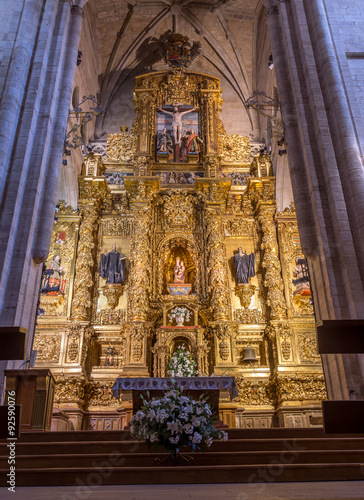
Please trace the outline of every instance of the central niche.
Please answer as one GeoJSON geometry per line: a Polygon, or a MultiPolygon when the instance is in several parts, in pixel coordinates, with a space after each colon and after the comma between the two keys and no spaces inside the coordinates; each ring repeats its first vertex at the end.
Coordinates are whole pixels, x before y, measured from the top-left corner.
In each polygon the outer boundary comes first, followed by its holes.
{"type": "Polygon", "coordinates": [[[194,288],[196,268],[191,253],[188,248],[187,241],[185,240],[178,241],[173,241],[174,245],[170,249],[167,256],[164,272],[164,293],[168,294],[169,292],[168,285],[176,283],[191,285],[191,293],[195,292],[194,288]],[[178,263],[183,266],[183,271],[179,274],[176,268],[178,263]]]}
{"type": "Polygon", "coordinates": [[[171,295],[170,286],[179,284],[183,287],[185,285],[190,285],[190,293],[194,294],[198,292],[199,288],[198,283],[197,254],[194,243],[187,238],[179,237],[174,237],[164,240],[160,247],[160,263],[158,272],[159,290],[162,295],[171,295]],[[183,270],[182,274],[177,275],[176,262],[183,263],[183,270]]]}

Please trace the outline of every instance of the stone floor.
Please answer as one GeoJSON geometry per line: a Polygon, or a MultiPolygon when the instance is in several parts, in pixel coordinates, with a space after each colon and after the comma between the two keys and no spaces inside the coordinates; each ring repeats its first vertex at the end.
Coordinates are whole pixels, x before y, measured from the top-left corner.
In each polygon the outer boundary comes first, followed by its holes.
{"type": "Polygon", "coordinates": [[[7,492],[5,488],[0,488],[0,499],[11,498],[19,498],[23,500],[163,500],[182,500],[186,499],[211,500],[223,500],[228,499],[245,500],[316,500],[333,499],[337,500],[364,499],[364,481],[339,482],[332,482],[269,483],[186,485],[138,485],[116,486],[95,486],[91,488],[81,485],[77,487],[17,487],[14,494],[7,492]]]}

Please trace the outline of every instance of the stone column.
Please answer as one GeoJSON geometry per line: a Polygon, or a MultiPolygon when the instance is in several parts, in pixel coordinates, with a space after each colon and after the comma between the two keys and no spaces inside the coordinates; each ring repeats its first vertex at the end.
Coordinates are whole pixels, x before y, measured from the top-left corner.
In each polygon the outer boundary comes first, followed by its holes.
{"type": "MultiPolygon", "coordinates": [[[[364,303],[363,242],[361,237],[363,218],[361,207],[363,203],[363,171],[347,99],[322,0],[298,0],[294,2],[276,2],[272,0],[264,0],[267,10],[267,18],[272,46],[274,65],[281,105],[292,185],[303,252],[308,259],[315,302],[316,319],[363,319],[364,303]]],[[[335,399],[363,398],[363,366],[360,355],[338,355],[323,355],[323,362],[329,398],[335,399]]]]}
{"type": "MultiPolygon", "coordinates": [[[[68,1],[50,0],[30,0],[24,3],[4,85],[0,110],[0,133],[1,141],[0,161],[1,190],[0,235],[0,327],[25,327],[28,331],[27,349],[29,353],[32,342],[41,266],[36,266],[45,260],[48,253],[53,225],[59,175],[72,88],[82,21],[82,6],[71,6],[68,1]]],[[[15,333],[10,342],[17,342],[15,333]]]]}

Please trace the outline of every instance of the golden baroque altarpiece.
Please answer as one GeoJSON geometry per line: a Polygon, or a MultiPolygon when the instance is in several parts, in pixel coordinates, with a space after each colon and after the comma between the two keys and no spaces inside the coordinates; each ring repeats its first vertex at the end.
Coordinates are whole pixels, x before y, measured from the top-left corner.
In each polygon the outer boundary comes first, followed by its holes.
{"type": "Polygon", "coordinates": [[[277,214],[275,199],[275,182],[269,156],[264,153],[252,155],[249,138],[227,134],[219,117],[222,104],[222,93],[218,79],[208,75],[174,70],[137,76],[134,94],[134,104],[137,116],[130,132],[125,128],[108,138],[105,158],[93,153],[85,155],[82,175],[79,179],[79,208],[76,212],[60,202],[47,267],[59,257],[59,287],[42,293],[34,349],[38,350],[37,367],[50,367],[56,380],[55,406],[75,428],[102,429],[120,429],[120,413],[125,410],[130,413],[130,402],[116,400],[110,391],[117,376],[166,376],[166,365],[175,348],[184,343],[196,359],[200,374],[233,375],[238,383],[239,397],[232,402],[220,401],[222,415],[233,415],[230,425],[243,427],[312,426],[320,422],[320,401],[326,397],[320,358],[316,350],[314,316],[309,294],[298,293],[293,281],[298,275],[297,258],[302,258],[294,207],[277,214]],[[101,254],[107,255],[113,247],[125,257],[124,284],[107,284],[99,273],[101,254]],[[234,255],[239,247],[255,256],[255,274],[246,285],[235,282],[234,255]],[[190,293],[173,295],[169,290],[177,257],[185,263],[185,283],[190,285],[190,293]],[[189,320],[182,326],[176,326],[169,313],[177,307],[189,310],[189,320]],[[180,119],[182,139],[178,144],[172,128],[180,119]],[[254,349],[256,360],[246,359],[246,347],[254,349]],[[188,110],[182,118],[172,113],[188,110]]]}

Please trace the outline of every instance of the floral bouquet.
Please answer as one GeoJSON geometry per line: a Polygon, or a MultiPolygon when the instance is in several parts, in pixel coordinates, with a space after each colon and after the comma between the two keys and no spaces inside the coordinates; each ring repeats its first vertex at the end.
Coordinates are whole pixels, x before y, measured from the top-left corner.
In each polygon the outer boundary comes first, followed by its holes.
{"type": "Polygon", "coordinates": [[[162,446],[165,450],[169,450],[174,459],[175,466],[178,461],[179,449],[190,445],[193,453],[196,450],[204,450],[211,446],[214,438],[228,440],[227,432],[214,428],[212,411],[210,405],[201,397],[199,401],[194,401],[191,397],[184,394],[182,389],[175,386],[167,391],[163,397],[144,401],[144,405],[135,414],[130,422],[130,431],[132,436],[144,441],[149,445],[153,443],[162,446]]]}
{"type": "Polygon", "coordinates": [[[185,347],[183,346],[178,348],[169,361],[167,367],[168,375],[171,377],[180,377],[197,376],[197,367],[196,363],[193,359],[189,351],[186,351],[185,347]]]}
{"type": "Polygon", "coordinates": [[[170,322],[171,321],[176,320],[177,326],[183,326],[184,321],[189,321],[192,314],[190,310],[185,307],[176,307],[168,314],[170,322]]]}

